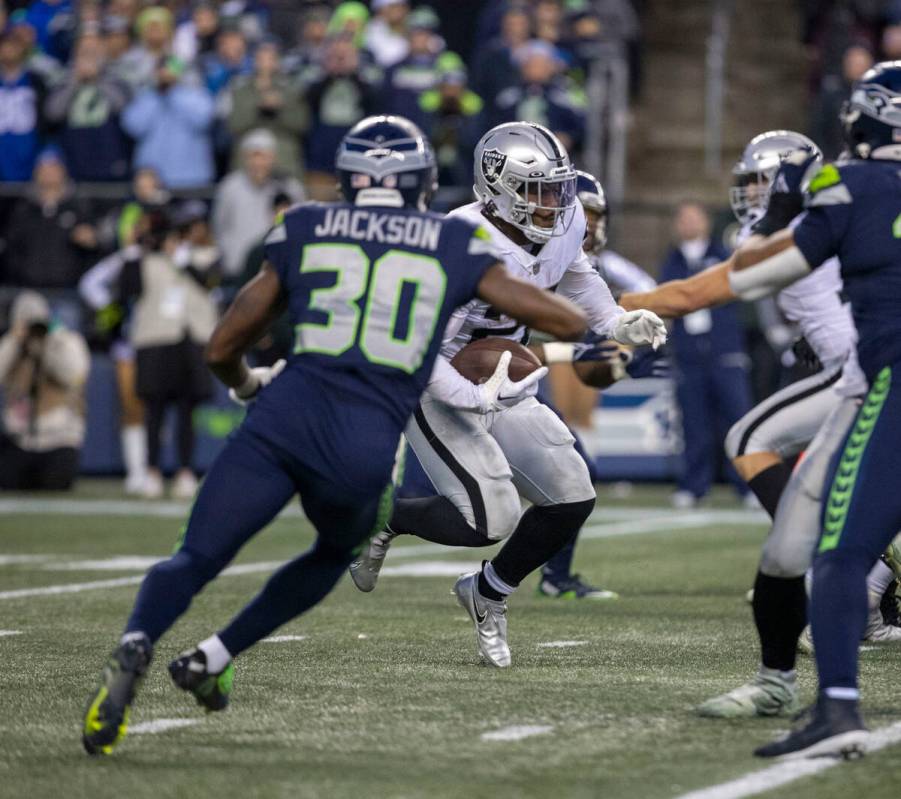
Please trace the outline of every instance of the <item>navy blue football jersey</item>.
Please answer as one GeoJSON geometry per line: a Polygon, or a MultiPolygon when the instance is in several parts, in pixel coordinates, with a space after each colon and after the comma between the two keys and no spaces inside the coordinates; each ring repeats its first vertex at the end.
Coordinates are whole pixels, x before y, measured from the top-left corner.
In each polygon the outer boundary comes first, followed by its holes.
{"type": "Polygon", "coordinates": [[[356,395],[381,405],[404,425],[429,380],[448,319],[455,308],[471,300],[486,269],[497,261],[486,232],[466,221],[408,209],[363,208],[354,205],[308,203],[289,210],[268,235],[265,247],[266,260],[275,268],[288,298],[289,315],[295,330],[295,346],[287,368],[313,370],[342,395],[356,395]]]}
{"type": "Polygon", "coordinates": [[[858,334],[858,353],[861,366],[868,379],[872,380],[882,367],[901,361],[901,163],[875,160],[856,160],[843,165],[825,165],[811,182],[806,201],[807,210],[794,232],[795,242],[811,266],[816,268],[833,256],[840,259],[845,292],[850,300],[858,334]]]}

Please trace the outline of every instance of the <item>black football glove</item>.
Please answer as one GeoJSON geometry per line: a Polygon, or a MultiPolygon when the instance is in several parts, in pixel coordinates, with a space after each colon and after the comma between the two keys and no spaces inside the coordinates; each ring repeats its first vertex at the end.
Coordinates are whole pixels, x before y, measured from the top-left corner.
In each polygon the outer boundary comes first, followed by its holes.
{"type": "Polygon", "coordinates": [[[799,362],[812,371],[820,371],[823,367],[819,358],[805,337],[802,337],[795,341],[792,347],[792,351],[799,362]]]}
{"type": "Polygon", "coordinates": [[[649,347],[644,347],[634,350],[631,359],[625,368],[627,373],[631,378],[636,379],[651,377],[659,378],[668,377],[670,373],[670,362],[665,351],[655,351],[649,347]]]}

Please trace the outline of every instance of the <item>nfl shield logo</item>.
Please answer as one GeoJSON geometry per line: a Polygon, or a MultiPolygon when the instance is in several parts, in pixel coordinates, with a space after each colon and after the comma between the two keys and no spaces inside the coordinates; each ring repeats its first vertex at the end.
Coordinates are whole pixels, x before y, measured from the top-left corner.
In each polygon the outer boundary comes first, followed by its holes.
{"type": "Polygon", "coordinates": [[[506,161],[506,156],[494,148],[483,151],[481,162],[482,173],[489,182],[495,182],[500,176],[506,161]]]}

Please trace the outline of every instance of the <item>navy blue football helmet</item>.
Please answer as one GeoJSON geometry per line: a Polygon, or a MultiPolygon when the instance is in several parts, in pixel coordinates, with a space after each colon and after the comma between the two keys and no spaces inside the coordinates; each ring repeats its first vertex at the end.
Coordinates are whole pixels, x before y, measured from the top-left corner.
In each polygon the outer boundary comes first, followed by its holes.
{"type": "Polygon", "coordinates": [[[593,229],[589,223],[583,247],[590,253],[599,254],[606,245],[607,237],[607,223],[608,209],[604,190],[600,182],[592,175],[584,171],[576,170],[576,194],[585,211],[594,212],[598,217],[593,229]]]}
{"type": "Polygon", "coordinates": [[[851,157],[901,160],[901,61],[880,62],[866,72],[853,86],[850,99],[845,103],[840,114],[845,138],[851,157]]]}
{"type": "Polygon", "coordinates": [[[342,193],[346,201],[361,205],[413,208],[422,211],[426,210],[437,185],[437,168],[434,153],[428,140],[416,125],[404,117],[380,115],[365,118],[355,125],[342,139],[336,155],[336,168],[342,193]]]}

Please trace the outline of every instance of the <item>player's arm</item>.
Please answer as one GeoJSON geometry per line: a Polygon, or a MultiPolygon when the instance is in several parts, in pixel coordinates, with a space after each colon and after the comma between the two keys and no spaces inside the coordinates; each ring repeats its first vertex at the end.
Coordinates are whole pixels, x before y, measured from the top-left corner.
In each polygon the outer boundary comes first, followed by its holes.
{"type": "Polygon", "coordinates": [[[244,286],[217,325],[205,349],[205,359],[211,370],[224,384],[233,389],[239,399],[246,400],[254,396],[261,386],[267,384],[280,371],[280,367],[250,369],[243,356],[268,329],[285,308],[286,300],[280,281],[275,270],[265,261],[257,276],[244,286]]]}
{"type": "Polygon", "coordinates": [[[504,314],[532,328],[564,341],[573,341],[581,339],[587,330],[587,316],[575,305],[564,298],[539,288],[533,284],[510,275],[499,261],[487,269],[478,284],[476,293],[479,298],[504,314]]]}

